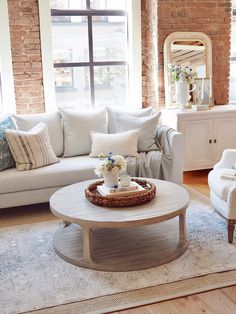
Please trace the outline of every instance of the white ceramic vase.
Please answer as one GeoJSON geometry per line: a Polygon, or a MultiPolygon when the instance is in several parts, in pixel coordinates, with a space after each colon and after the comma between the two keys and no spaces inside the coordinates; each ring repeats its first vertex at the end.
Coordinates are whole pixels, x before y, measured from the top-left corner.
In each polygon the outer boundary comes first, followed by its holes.
{"type": "Polygon", "coordinates": [[[189,85],[186,81],[178,80],[175,85],[176,87],[176,102],[179,106],[180,109],[182,109],[186,108],[186,104],[187,105],[190,98],[190,94],[189,85]]]}
{"type": "Polygon", "coordinates": [[[104,182],[105,186],[109,187],[113,187],[118,186],[119,182],[119,172],[118,170],[116,171],[109,171],[103,174],[104,180],[104,182]]]}

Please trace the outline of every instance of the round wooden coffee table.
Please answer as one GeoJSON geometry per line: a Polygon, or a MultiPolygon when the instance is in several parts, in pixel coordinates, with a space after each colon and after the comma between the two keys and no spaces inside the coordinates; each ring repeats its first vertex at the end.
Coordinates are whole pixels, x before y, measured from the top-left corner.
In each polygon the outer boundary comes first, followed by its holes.
{"type": "Polygon", "coordinates": [[[84,191],[87,186],[93,182],[93,180],[85,181],[62,188],[53,194],[50,200],[50,208],[53,213],[64,221],[64,226],[55,233],[53,241],[56,253],[67,262],[83,267],[99,270],[112,271],[123,271],[138,270],[157,266],[168,262],[178,257],[185,252],[188,246],[188,242],[186,234],[186,211],[189,201],[189,196],[187,191],[182,187],[167,181],[152,179],[146,179],[155,184],[157,188],[156,197],[151,201],[145,204],[139,206],[118,208],[107,208],[94,205],[85,198],[84,191]]]}

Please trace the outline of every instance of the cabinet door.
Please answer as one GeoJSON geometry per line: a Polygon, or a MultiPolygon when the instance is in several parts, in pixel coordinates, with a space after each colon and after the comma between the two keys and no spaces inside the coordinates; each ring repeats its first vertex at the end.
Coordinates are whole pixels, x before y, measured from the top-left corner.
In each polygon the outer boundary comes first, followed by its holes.
{"type": "Polygon", "coordinates": [[[179,131],[183,133],[184,141],[184,170],[193,170],[206,169],[212,167],[212,145],[214,145],[209,142],[212,141],[212,120],[205,120],[197,121],[192,120],[188,121],[182,121],[179,125],[179,131]]]}
{"type": "Polygon", "coordinates": [[[231,117],[233,118],[222,118],[214,119],[213,122],[213,156],[214,164],[219,161],[222,155],[223,151],[227,148],[236,148],[236,117],[231,117]]]}

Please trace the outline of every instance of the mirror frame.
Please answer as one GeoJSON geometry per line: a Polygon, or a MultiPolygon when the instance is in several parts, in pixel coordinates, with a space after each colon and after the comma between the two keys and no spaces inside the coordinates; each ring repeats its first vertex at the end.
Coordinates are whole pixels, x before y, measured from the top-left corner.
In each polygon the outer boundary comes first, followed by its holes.
{"type": "MultiPolygon", "coordinates": [[[[174,107],[171,103],[170,93],[169,92],[169,88],[170,84],[172,84],[170,81],[170,77],[168,71],[168,66],[171,62],[170,58],[171,56],[171,44],[175,41],[183,40],[184,41],[191,40],[202,41],[205,47],[206,55],[206,78],[210,78],[212,81],[212,45],[211,40],[205,33],[199,32],[173,32],[165,39],[164,46],[164,70],[165,92],[165,101],[166,107],[174,107]]],[[[211,81],[211,87],[212,103],[214,103],[213,89],[213,85],[211,81]]]]}

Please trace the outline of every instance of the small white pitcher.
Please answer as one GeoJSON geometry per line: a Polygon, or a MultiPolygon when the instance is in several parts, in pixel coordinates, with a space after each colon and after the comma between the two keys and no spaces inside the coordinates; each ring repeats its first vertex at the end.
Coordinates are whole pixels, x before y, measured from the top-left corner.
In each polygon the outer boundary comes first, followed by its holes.
{"type": "MultiPolygon", "coordinates": [[[[176,97],[176,104],[179,105],[179,109],[184,109],[188,103],[188,102],[191,98],[190,92],[194,91],[196,87],[194,84],[193,87],[190,91],[189,87],[189,83],[185,81],[181,80],[180,80],[176,82],[175,81],[176,97]]],[[[174,84],[170,85],[173,86],[173,85],[174,84]]]]}

